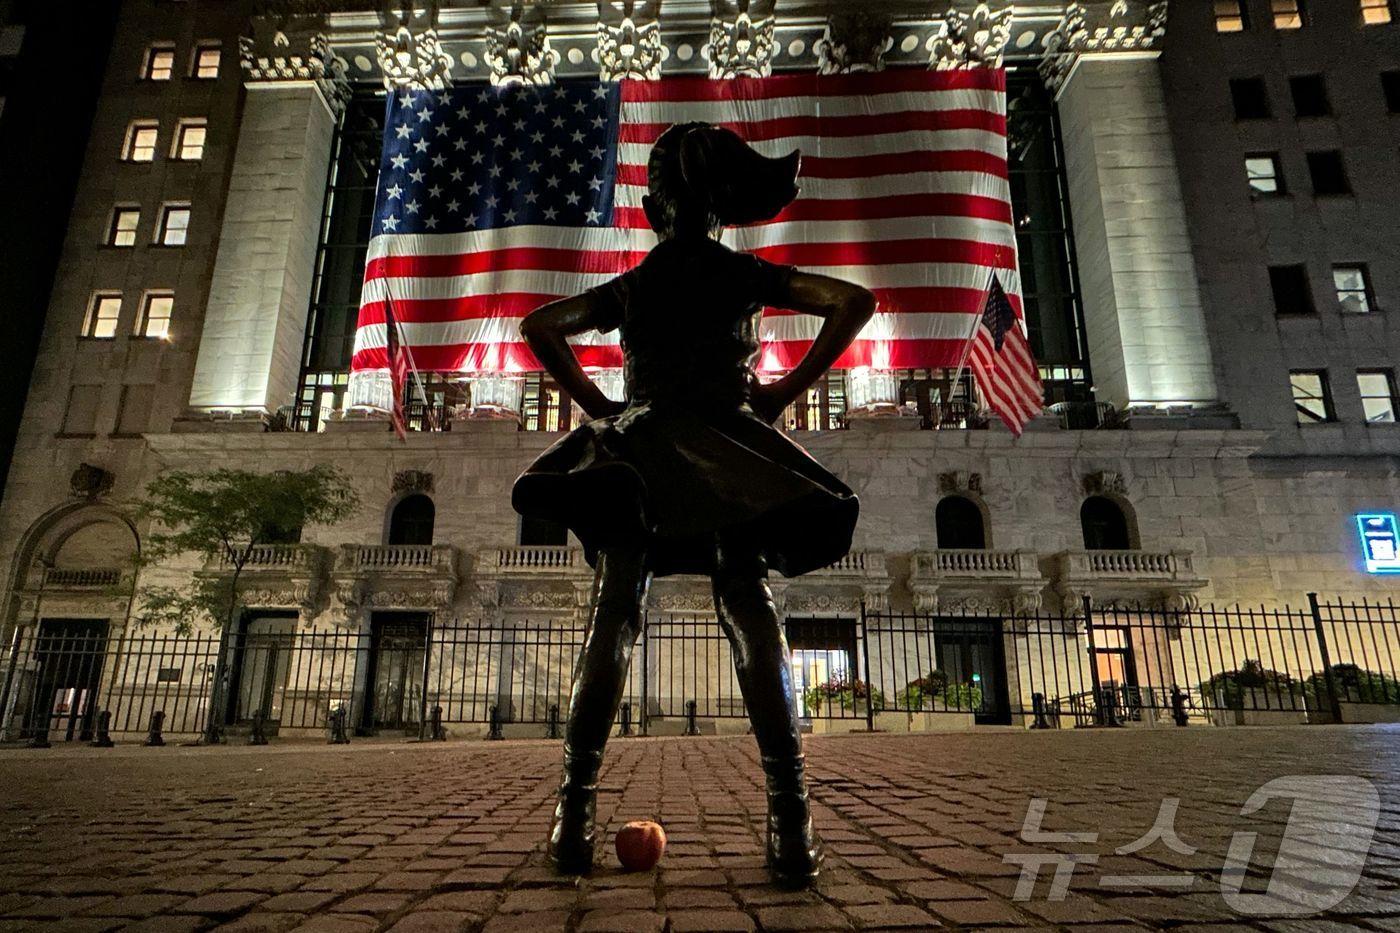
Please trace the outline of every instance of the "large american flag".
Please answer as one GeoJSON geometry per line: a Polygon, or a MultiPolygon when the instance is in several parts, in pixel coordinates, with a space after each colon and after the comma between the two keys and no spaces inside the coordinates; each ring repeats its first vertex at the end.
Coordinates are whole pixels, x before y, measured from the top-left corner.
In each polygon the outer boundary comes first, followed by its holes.
{"type": "MultiPolygon", "coordinates": [[[[656,242],[641,208],[649,149],[664,128],[697,119],[730,127],[767,155],[802,149],[801,196],[773,220],[726,232],[726,242],[736,249],[864,284],[878,295],[879,310],[837,366],[891,368],[957,366],[984,307],[990,270],[997,272],[1019,324],[1021,301],[1007,171],[1005,72],[996,68],[945,71],[899,70],[842,76],[792,75],[720,81],[695,76],[619,82],[569,81],[554,85],[397,92],[388,101],[380,172],[352,366],[351,404],[357,402],[356,382],[387,381],[385,301],[391,297],[407,344],[421,371],[482,373],[539,369],[518,331],[519,318],[551,299],[578,293],[634,266],[656,242]]],[[[796,364],[821,324],[815,317],[768,309],[762,318],[760,369],[779,372],[796,364]]],[[[574,344],[585,367],[620,366],[617,332],[581,335],[574,344]]]]}

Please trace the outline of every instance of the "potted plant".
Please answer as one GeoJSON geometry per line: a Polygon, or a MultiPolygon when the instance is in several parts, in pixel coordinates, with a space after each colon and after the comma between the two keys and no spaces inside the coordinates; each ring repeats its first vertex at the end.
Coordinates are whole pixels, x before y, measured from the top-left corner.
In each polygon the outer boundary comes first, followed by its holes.
{"type": "Polygon", "coordinates": [[[1218,725],[1241,725],[1303,723],[1308,722],[1308,703],[1305,689],[1286,673],[1266,668],[1258,660],[1246,659],[1238,669],[1214,675],[1200,685],[1201,696],[1213,704],[1212,721],[1218,725]]]}

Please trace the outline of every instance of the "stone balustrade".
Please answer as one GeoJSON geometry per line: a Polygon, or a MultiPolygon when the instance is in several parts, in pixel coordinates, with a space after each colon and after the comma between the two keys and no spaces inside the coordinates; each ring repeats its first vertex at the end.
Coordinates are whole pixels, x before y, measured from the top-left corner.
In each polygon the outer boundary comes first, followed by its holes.
{"type": "MultiPolygon", "coordinates": [[[[264,571],[298,573],[314,572],[321,561],[323,549],[317,545],[303,544],[263,544],[252,547],[244,566],[244,571],[264,571]]],[[[222,556],[211,563],[207,569],[224,572],[233,570],[233,563],[222,556]]]]}
{"type": "Polygon", "coordinates": [[[489,573],[526,574],[554,574],[574,572],[590,572],[581,548],[562,546],[518,545],[484,549],[479,556],[478,567],[481,571],[489,573]]]}
{"type": "Polygon", "coordinates": [[[451,545],[345,545],[341,548],[337,569],[350,572],[454,573],[456,560],[456,548],[451,545]]]}
{"type": "Polygon", "coordinates": [[[957,549],[939,549],[914,552],[910,576],[910,588],[916,608],[921,611],[991,611],[1028,612],[1039,608],[1041,591],[1046,583],[1040,572],[1036,553],[1021,550],[957,549]]]}
{"type": "Polygon", "coordinates": [[[1197,601],[1196,593],[1208,584],[1197,576],[1191,552],[1184,551],[1074,550],[1060,552],[1050,557],[1048,563],[1049,571],[1064,608],[1072,612],[1088,594],[1096,604],[1107,606],[1116,604],[1143,605],[1163,604],[1175,608],[1189,607],[1197,601]]]}
{"type": "Polygon", "coordinates": [[[123,583],[123,571],[119,568],[51,568],[45,571],[43,583],[46,590],[82,590],[115,588],[123,583]]]}
{"type": "Polygon", "coordinates": [[[884,577],[887,573],[884,551],[872,550],[852,550],[833,564],[814,572],[820,575],[844,575],[884,577]]]}

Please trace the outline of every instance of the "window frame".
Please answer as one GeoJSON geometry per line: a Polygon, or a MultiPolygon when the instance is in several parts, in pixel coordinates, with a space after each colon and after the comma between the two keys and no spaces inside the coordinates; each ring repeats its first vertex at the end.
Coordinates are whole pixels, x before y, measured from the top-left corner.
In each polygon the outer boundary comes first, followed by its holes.
{"type": "Polygon", "coordinates": [[[117,336],[124,298],[120,290],[97,290],[91,294],[79,337],[86,340],[115,340],[117,336]],[[101,305],[107,300],[116,300],[115,313],[110,319],[112,332],[106,336],[97,334],[98,326],[105,320],[100,313],[101,305]]]}
{"type": "Polygon", "coordinates": [[[141,218],[141,209],[139,205],[127,204],[119,204],[114,206],[109,217],[104,245],[110,247],[124,249],[133,248],[137,243],[141,218]],[[133,214],[135,219],[129,231],[122,230],[119,225],[122,217],[133,214]],[[117,242],[118,234],[128,233],[130,237],[129,242],[117,242]]]}
{"type": "Polygon", "coordinates": [[[1269,266],[1270,288],[1276,318],[1285,318],[1311,317],[1316,315],[1317,310],[1311,289],[1311,282],[1306,263],[1287,263],[1269,266]],[[1286,272],[1298,272],[1301,277],[1301,287],[1297,290],[1303,300],[1297,309],[1284,310],[1279,302],[1280,287],[1279,276],[1286,272]]]}
{"type": "Polygon", "coordinates": [[[1299,427],[1318,424],[1335,423],[1337,419],[1327,369],[1310,369],[1288,370],[1290,390],[1294,405],[1296,422],[1299,427]],[[1323,404],[1323,417],[1313,420],[1304,420],[1304,411],[1297,394],[1298,388],[1293,379],[1300,376],[1309,376],[1318,378],[1319,392],[1315,399],[1323,404]]]}
{"type": "Polygon", "coordinates": [[[1214,0],[1212,7],[1212,20],[1217,34],[1232,34],[1249,31],[1251,25],[1246,0],[1214,0]],[[1238,28],[1221,28],[1223,22],[1238,22],[1238,28]],[[1222,12],[1222,4],[1232,4],[1235,12],[1222,12]]]}
{"type": "Polygon", "coordinates": [[[1247,185],[1252,198],[1272,198],[1285,196],[1289,193],[1283,173],[1282,161],[1278,152],[1249,152],[1244,155],[1244,163],[1247,185]],[[1249,163],[1258,160],[1268,160],[1274,172],[1271,177],[1275,184],[1275,189],[1270,192],[1254,187],[1255,176],[1251,174],[1249,163]]]}
{"type": "Polygon", "coordinates": [[[150,428],[150,411],[155,395],[155,385],[148,383],[123,383],[119,396],[116,419],[112,433],[113,437],[124,437],[128,438],[139,437],[150,428]],[[143,430],[137,431],[125,430],[131,426],[126,420],[132,410],[131,397],[133,390],[144,390],[150,390],[150,399],[146,400],[146,406],[137,406],[137,410],[144,409],[145,415],[142,419],[143,430]]]}
{"type": "Polygon", "coordinates": [[[163,202],[158,215],[155,233],[154,245],[175,248],[187,245],[192,216],[192,207],[190,202],[179,201],[163,202]],[[183,211],[185,220],[183,227],[172,227],[170,223],[171,216],[183,211]],[[179,242],[169,242],[167,238],[172,231],[178,231],[181,235],[179,242]]]}
{"type": "Polygon", "coordinates": [[[1311,119],[1323,119],[1335,116],[1335,111],[1330,98],[1330,91],[1328,87],[1325,74],[1321,73],[1307,73],[1309,74],[1290,75],[1288,79],[1294,118],[1302,120],[1311,119]],[[1323,108],[1320,112],[1306,113],[1300,113],[1298,89],[1301,83],[1316,81],[1320,89],[1323,108]]]}
{"type": "Polygon", "coordinates": [[[206,117],[183,117],[177,123],[173,137],[170,158],[175,161],[186,162],[198,162],[203,160],[208,144],[208,122],[206,117]],[[187,134],[193,130],[203,130],[203,136],[198,145],[198,155],[190,156],[185,153],[186,146],[185,142],[187,134]]]}
{"type": "Polygon", "coordinates": [[[1313,196],[1317,198],[1337,198],[1354,196],[1354,191],[1350,179],[1343,150],[1339,149],[1313,150],[1304,153],[1308,167],[1313,196]],[[1341,186],[1336,190],[1325,191],[1319,190],[1316,159],[1335,157],[1341,186]]]}
{"type": "Polygon", "coordinates": [[[133,335],[138,339],[149,340],[170,340],[170,329],[173,318],[175,293],[171,289],[152,289],[144,292],[133,335]],[[159,299],[169,299],[169,309],[164,317],[154,319],[163,321],[165,326],[163,333],[155,334],[150,333],[151,312],[152,304],[159,299]]]}
{"type": "Polygon", "coordinates": [[[1228,85],[1234,119],[1238,122],[1274,119],[1272,102],[1266,80],[1261,76],[1252,76],[1229,78],[1228,85]],[[1256,114],[1248,115],[1241,114],[1240,101],[1236,90],[1248,86],[1257,87],[1261,93],[1262,111],[1256,114]]]}
{"type": "Polygon", "coordinates": [[[196,42],[191,53],[189,77],[194,80],[218,80],[223,64],[223,42],[210,39],[196,42]],[[213,52],[217,58],[213,67],[213,74],[207,75],[202,74],[203,67],[201,63],[202,56],[208,52],[213,52]]]}
{"type": "Polygon", "coordinates": [[[148,45],[143,55],[140,73],[140,80],[144,82],[167,82],[173,80],[177,62],[177,49],[174,42],[155,42],[148,45]],[[165,73],[163,78],[155,76],[156,66],[155,62],[156,56],[163,53],[169,55],[169,64],[162,69],[165,73]]]}
{"type": "MultiPolygon", "coordinates": [[[[1335,263],[1331,266],[1333,291],[1336,298],[1339,313],[1350,315],[1369,315],[1377,313],[1378,309],[1369,271],[1368,265],[1364,263],[1335,263]],[[1351,311],[1346,309],[1343,302],[1342,291],[1336,279],[1337,273],[1343,271],[1353,271],[1359,273],[1362,281],[1361,293],[1366,305],[1366,311],[1351,311]]],[[[1356,289],[1348,289],[1346,294],[1356,294],[1356,289]]]]}
{"type": "Polygon", "coordinates": [[[1356,372],[1358,395],[1362,405],[1363,420],[1366,425],[1400,423],[1400,387],[1397,383],[1394,368],[1381,367],[1379,368],[1358,368],[1356,372]],[[1389,420],[1374,420],[1367,415],[1366,401],[1384,398],[1389,404],[1389,420]],[[1379,376],[1385,380],[1387,394],[1384,396],[1368,395],[1362,385],[1362,377],[1379,376]]]}
{"type": "Polygon", "coordinates": [[[1396,21],[1396,13],[1394,0],[1358,0],[1358,11],[1362,26],[1367,27],[1391,24],[1396,21]],[[1384,11],[1385,19],[1372,20],[1368,18],[1370,10],[1379,10],[1384,11]]]}
{"type": "MultiPolygon", "coordinates": [[[[158,120],[150,118],[140,118],[129,122],[121,152],[121,161],[140,164],[148,164],[154,162],[159,149],[160,125],[158,120]],[[147,130],[151,130],[154,134],[149,143],[149,158],[137,158],[136,154],[138,147],[137,141],[140,133],[147,130]]],[[[146,146],[139,147],[145,151],[146,146]]]]}
{"type": "Polygon", "coordinates": [[[1270,6],[1271,20],[1276,31],[1295,31],[1308,27],[1310,23],[1306,0],[1270,0],[1270,6]],[[1281,21],[1284,17],[1289,18],[1296,17],[1296,23],[1291,25],[1281,21]],[[1292,5],[1292,10],[1280,10],[1280,5],[1292,5]]]}

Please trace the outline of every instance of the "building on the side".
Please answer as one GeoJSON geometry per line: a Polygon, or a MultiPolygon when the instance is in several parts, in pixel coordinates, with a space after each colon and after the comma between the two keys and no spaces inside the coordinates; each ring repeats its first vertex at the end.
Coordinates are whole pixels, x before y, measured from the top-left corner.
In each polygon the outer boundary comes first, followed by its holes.
{"type": "MultiPolygon", "coordinates": [[[[973,380],[942,371],[834,374],[784,417],[786,428],[862,496],[855,550],[834,568],[775,585],[805,677],[834,675],[868,651],[851,633],[863,607],[927,620],[985,614],[937,650],[942,668],[994,667],[997,679],[1035,662],[1012,642],[1017,618],[1043,611],[1081,619],[1082,603],[1185,609],[1203,604],[1306,605],[1308,592],[1385,600],[1398,578],[1366,573],[1356,516],[1397,512],[1397,396],[1400,209],[1400,29],[1393,0],[1089,0],[1036,3],[868,4],[861,15],[811,2],[677,5],[558,3],[539,13],[447,1],[409,17],[368,4],[282,4],[275,16],[238,2],[135,0],[122,5],[0,514],[7,721],[58,696],[86,716],[118,680],[122,639],[168,637],[137,626],[142,581],[220,568],[130,569],[143,532],[128,505],[161,469],[225,466],[264,470],[331,461],[354,475],[363,505],[354,517],[260,552],[247,582],[238,664],[230,720],[293,707],[287,685],[318,678],[293,649],[313,633],[337,646],[324,681],[358,705],[353,726],[370,729],[418,722],[435,694],[448,722],[527,717],[520,670],[538,668],[556,699],[565,687],[591,585],[581,552],[562,529],[521,522],[509,506],[510,481],[579,416],[549,378],[429,377],[433,423],[415,406],[408,442],[397,441],[383,412],[348,411],[345,398],[388,88],[710,73],[715,79],[792,71],[956,67],[1003,60],[1008,70],[1010,167],[1029,331],[1047,389],[1047,411],[1018,439],[982,414],[973,380]],[[47,674],[32,645],[46,636],[102,646],[67,675],[47,674]],[[450,640],[452,664],[423,661],[433,638],[450,640]],[[466,713],[441,700],[444,676],[454,697],[473,696],[466,713]]],[[[671,577],[655,583],[650,606],[676,628],[667,656],[728,658],[711,625],[708,581],[671,577]]],[[[187,700],[186,731],[197,728],[214,635],[140,678],[187,700]]],[[[324,726],[332,702],[316,691],[303,722],[324,726]]],[[[1142,657],[1104,674],[1130,680],[1142,657]]],[[[662,676],[652,653],[639,671],[662,676]]]]}

